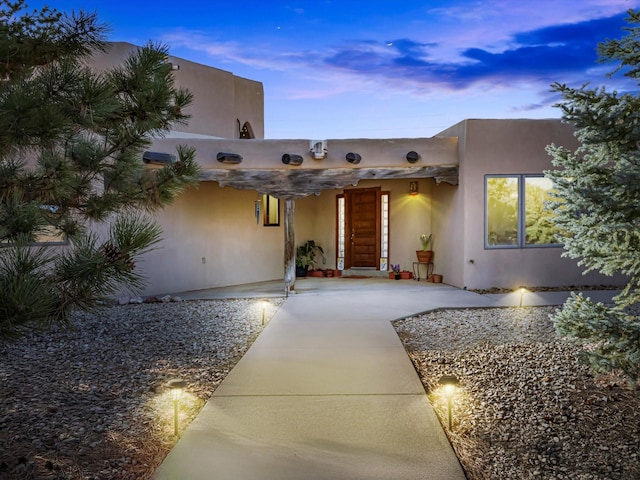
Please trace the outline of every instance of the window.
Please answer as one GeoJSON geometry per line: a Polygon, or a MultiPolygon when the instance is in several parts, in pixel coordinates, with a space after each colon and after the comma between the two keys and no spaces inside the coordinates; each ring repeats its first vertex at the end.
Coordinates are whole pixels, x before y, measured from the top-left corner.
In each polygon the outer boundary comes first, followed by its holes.
{"type": "Polygon", "coordinates": [[[268,194],[264,194],[262,200],[264,207],[264,226],[280,226],[279,213],[279,199],[268,194]]]}
{"type": "Polygon", "coordinates": [[[485,196],[486,200],[485,221],[485,248],[523,248],[541,246],[558,246],[557,229],[553,221],[553,213],[545,209],[545,204],[550,198],[550,194],[553,189],[553,183],[548,179],[542,176],[530,175],[508,175],[504,176],[488,175],[485,179],[485,196]]]}

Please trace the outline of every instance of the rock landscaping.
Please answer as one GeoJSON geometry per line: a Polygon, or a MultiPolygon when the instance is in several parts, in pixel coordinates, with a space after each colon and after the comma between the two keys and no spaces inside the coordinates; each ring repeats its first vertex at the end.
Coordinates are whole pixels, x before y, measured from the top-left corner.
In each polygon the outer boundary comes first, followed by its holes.
{"type": "MultiPolygon", "coordinates": [[[[262,329],[262,306],[255,300],[237,300],[142,304],[107,307],[74,316],[71,328],[31,334],[14,342],[0,345],[0,479],[131,480],[148,479],[176,441],[173,428],[173,405],[166,387],[168,380],[176,377],[186,379],[188,385],[179,405],[179,426],[182,431],[196,415],[218,385],[246,351],[262,329]]],[[[283,299],[271,299],[264,306],[267,319],[272,316],[283,299]]]]}
{"type": "MultiPolygon", "coordinates": [[[[171,378],[183,378],[189,383],[180,402],[179,427],[182,432],[262,330],[262,306],[254,299],[121,304],[76,315],[70,328],[30,334],[14,342],[0,345],[0,479],[148,480],[176,441],[173,430],[173,408],[166,386],[171,378]]],[[[558,338],[549,319],[552,307],[451,310],[438,311],[394,322],[448,436],[470,480],[527,479],[626,480],[640,478],[640,390],[629,390],[624,380],[613,375],[595,376],[577,360],[578,348],[558,338]],[[460,379],[460,388],[453,398],[452,431],[447,430],[447,405],[438,386],[439,377],[454,374],[460,379]]],[[[284,299],[270,299],[264,308],[267,321],[284,299]]]]}
{"type": "Polygon", "coordinates": [[[612,375],[596,376],[578,360],[579,349],[557,337],[550,318],[552,307],[452,310],[438,311],[395,322],[395,326],[416,368],[469,480],[541,479],[616,480],[640,479],[640,390],[629,390],[624,379],[612,375]],[[461,385],[452,400],[452,430],[448,431],[447,402],[437,381],[444,375],[456,375],[461,385]]]}

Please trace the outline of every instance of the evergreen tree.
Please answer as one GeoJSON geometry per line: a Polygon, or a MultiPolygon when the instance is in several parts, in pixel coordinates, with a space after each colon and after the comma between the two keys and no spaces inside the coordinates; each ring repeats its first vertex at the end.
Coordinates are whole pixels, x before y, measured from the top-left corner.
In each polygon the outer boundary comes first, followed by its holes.
{"type": "Polygon", "coordinates": [[[103,298],[121,289],[137,290],[145,281],[135,269],[135,257],[156,246],[160,239],[160,228],[147,215],[161,208],[187,187],[196,184],[198,169],[193,148],[179,147],[173,163],[160,169],[149,169],[142,163],[142,153],[150,144],[151,137],[164,135],[174,123],[185,123],[189,117],[182,111],[193,99],[189,91],[175,87],[165,47],[151,43],[133,53],[123,65],[99,74],[89,68],[88,55],[106,51],[105,27],[97,22],[96,15],[82,12],[68,15],[46,8],[28,12],[23,0],[13,2],[1,0],[0,10],[0,338],[6,338],[20,333],[25,327],[66,321],[71,310],[90,308],[103,298]],[[46,235],[62,235],[69,244],[60,247],[34,246],[34,242],[46,235]],[[102,222],[110,225],[109,235],[101,239],[92,233],[91,227],[102,222]]]}
{"type": "MultiPolygon", "coordinates": [[[[552,87],[564,97],[560,106],[565,120],[575,125],[580,147],[574,152],[552,145],[548,149],[558,170],[546,172],[556,186],[556,198],[552,203],[556,221],[562,233],[567,256],[577,259],[586,271],[598,271],[607,275],[621,273],[628,277],[627,285],[611,306],[594,302],[580,295],[573,295],[554,317],[558,331],[586,344],[584,356],[596,371],[623,371],[631,385],[636,385],[640,376],[640,289],[640,98],[637,93],[620,93],[586,85],[576,89],[557,83],[552,87]]],[[[616,63],[609,76],[622,74],[637,83],[640,78],[640,12],[628,11],[629,26],[625,28],[626,34],[621,40],[609,40],[597,46],[601,62],[616,63]]]]}

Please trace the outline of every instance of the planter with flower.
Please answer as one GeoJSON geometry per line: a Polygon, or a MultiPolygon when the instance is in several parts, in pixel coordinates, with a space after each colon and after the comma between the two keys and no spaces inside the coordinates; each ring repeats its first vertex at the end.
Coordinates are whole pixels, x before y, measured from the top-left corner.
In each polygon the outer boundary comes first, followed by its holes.
{"type": "Polygon", "coordinates": [[[392,271],[390,272],[389,273],[389,278],[393,278],[396,280],[400,280],[401,276],[400,275],[400,265],[398,264],[391,264],[390,266],[392,271]]]}
{"type": "Polygon", "coordinates": [[[432,234],[426,235],[428,234],[421,234],[420,239],[422,246],[422,250],[418,250],[416,251],[418,262],[425,263],[433,263],[434,252],[430,248],[432,241],[432,234]]]}

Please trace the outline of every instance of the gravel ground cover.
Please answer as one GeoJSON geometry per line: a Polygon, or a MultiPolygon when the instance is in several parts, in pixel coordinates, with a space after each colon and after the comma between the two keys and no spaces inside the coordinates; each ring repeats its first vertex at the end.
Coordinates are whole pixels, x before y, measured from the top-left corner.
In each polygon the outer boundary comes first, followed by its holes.
{"type": "Polygon", "coordinates": [[[393,322],[410,356],[469,480],[542,479],[574,479],[579,480],[614,479],[626,480],[640,479],[640,390],[629,390],[624,379],[612,375],[595,376],[577,360],[578,348],[557,337],[549,316],[554,310],[550,307],[452,310],[438,311],[393,322]],[[460,379],[460,388],[452,400],[452,430],[448,431],[447,403],[438,384],[439,377],[454,374],[460,379]]]}
{"type": "Polygon", "coordinates": [[[188,381],[187,389],[180,402],[180,431],[193,419],[218,385],[246,351],[262,329],[263,308],[268,321],[283,299],[271,299],[263,305],[256,300],[240,299],[114,306],[76,315],[71,328],[33,333],[16,341],[0,345],[0,479],[139,480],[148,479],[176,441],[173,428],[173,405],[166,388],[167,380],[178,377],[188,381]]]}
{"type": "MultiPolygon", "coordinates": [[[[239,299],[104,307],[91,313],[78,314],[71,328],[31,334],[15,342],[0,345],[0,479],[65,479],[69,480],[148,479],[174,444],[172,405],[165,386],[169,378],[182,377],[190,383],[180,403],[180,430],[184,429],[262,330],[263,305],[267,322],[283,300],[274,298],[261,305],[257,300],[239,299]]],[[[457,374],[462,386],[453,403],[453,430],[447,434],[470,479],[640,479],[640,392],[628,390],[623,380],[614,376],[596,377],[576,360],[577,348],[558,339],[548,317],[553,308],[504,308],[438,311],[394,322],[446,431],[446,402],[439,394],[437,380],[444,374],[457,374]]]]}

